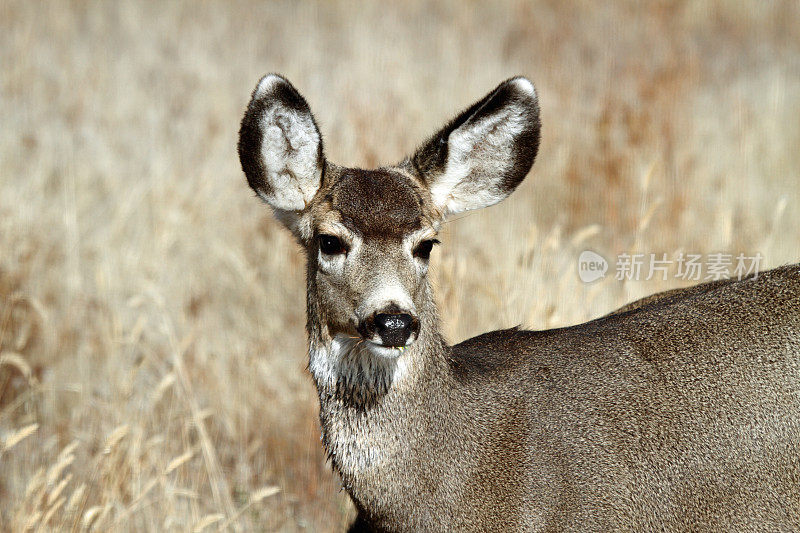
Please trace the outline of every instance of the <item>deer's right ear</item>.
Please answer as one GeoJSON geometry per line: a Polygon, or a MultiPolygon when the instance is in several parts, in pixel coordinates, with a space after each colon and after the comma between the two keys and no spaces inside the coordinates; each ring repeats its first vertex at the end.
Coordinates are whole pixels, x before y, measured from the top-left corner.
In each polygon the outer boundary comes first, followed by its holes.
{"type": "Polygon", "coordinates": [[[275,210],[277,215],[291,227],[289,220],[297,218],[295,213],[305,209],[320,187],[324,163],[321,136],[307,103],[297,90],[284,78],[275,74],[269,74],[261,79],[254,91],[242,121],[239,136],[238,150],[242,168],[252,189],[275,210]]]}

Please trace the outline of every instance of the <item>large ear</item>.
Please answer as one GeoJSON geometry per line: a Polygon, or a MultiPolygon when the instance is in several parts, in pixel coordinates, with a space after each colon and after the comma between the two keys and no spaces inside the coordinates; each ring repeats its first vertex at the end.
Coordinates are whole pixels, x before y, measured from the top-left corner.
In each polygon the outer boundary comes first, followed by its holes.
{"type": "Polygon", "coordinates": [[[498,87],[458,116],[425,143],[413,156],[412,162],[428,186],[434,203],[445,215],[492,205],[506,198],[522,181],[532,166],[539,147],[540,127],[538,99],[533,84],[525,77],[516,77],[501,83],[498,87]]]}
{"type": "Polygon", "coordinates": [[[249,184],[262,199],[275,209],[281,219],[291,218],[291,212],[303,210],[315,195],[320,186],[324,163],[321,136],[307,103],[297,90],[284,78],[275,74],[268,74],[261,79],[254,91],[242,121],[239,136],[238,149],[241,165],[249,184]]]}

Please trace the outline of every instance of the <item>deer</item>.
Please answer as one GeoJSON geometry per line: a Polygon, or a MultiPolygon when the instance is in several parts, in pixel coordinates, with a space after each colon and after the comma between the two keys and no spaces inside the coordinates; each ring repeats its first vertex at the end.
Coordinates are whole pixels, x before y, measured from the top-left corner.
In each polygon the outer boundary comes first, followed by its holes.
{"type": "Polygon", "coordinates": [[[530,172],[540,144],[540,110],[535,86],[525,77],[509,78],[454,118],[399,164],[368,170],[336,165],[325,158],[320,130],[303,95],[282,75],[268,74],[257,83],[240,124],[238,151],[246,181],[300,244],[306,255],[308,368],[318,391],[322,446],[357,510],[349,531],[800,531],[800,264],[784,266],[738,279],[719,280],[653,295],[584,324],[543,331],[514,328],[486,333],[452,346],[445,340],[428,276],[429,261],[443,222],[454,214],[490,206],[509,196],[530,172]]]}

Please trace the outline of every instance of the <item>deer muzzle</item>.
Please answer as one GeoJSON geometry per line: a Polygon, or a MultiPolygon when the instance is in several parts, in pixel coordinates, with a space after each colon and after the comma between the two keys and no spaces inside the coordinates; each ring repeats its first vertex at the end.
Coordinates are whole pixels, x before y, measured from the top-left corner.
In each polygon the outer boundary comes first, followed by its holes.
{"type": "Polygon", "coordinates": [[[414,342],[419,332],[419,320],[411,314],[403,312],[377,312],[360,323],[358,329],[364,339],[386,347],[396,348],[408,346],[414,342]]]}

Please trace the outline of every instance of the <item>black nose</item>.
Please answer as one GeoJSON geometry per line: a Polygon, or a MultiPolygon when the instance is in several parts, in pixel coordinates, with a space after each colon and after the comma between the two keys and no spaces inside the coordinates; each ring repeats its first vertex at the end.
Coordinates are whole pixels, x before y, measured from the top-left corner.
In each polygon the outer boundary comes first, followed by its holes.
{"type": "Polygon", "coordinates": [[[385,346],[399,347],[404,346],[411,335],[416,322],[410,314],[395,314],[379,313],[374,316],[374,327],[375,331],[380,337],[385,346]]]}

